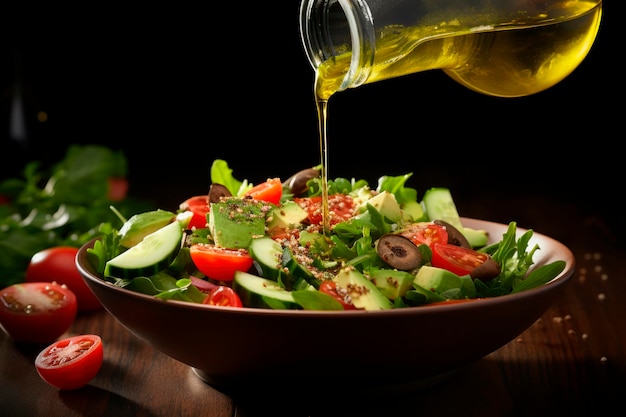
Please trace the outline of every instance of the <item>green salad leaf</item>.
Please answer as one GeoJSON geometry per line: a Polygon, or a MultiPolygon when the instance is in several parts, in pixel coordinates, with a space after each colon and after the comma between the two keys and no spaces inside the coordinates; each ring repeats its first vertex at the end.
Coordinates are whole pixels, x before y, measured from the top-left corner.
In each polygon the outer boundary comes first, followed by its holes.
{"type": "MultiPolygon", "coordinates": [[[[107,222],[118,225],[119,221],[109,208],[108,190],[110,178],[126,178],[127,162],[124,154],[99,145],[74,145],[69,147],[64,158],[46,170],[39,161],[30,161],[24,168],[21,176],[6,179],[0,182],[0,196],[8,202],[0,206],[0,288],[24,281],[26,269],[32,256],[39,251],[56,246],[68,246],[79,247],[93,238],[101,235],[100,225],[107,222]]],[[[127,198],[116,203],[121,212],[129,214],[147,210],[150,206],[147,202],[127,198]]]]}

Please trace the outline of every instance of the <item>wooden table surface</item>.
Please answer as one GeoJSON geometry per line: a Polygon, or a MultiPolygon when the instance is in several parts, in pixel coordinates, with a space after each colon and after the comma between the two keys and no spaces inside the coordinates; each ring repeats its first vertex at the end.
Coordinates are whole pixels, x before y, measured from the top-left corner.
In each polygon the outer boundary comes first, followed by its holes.
{"type": "Polygon", "coordinates": [[[457,371],[445,380],[413,392],[384,393],[368,392],[342,403],[335,400],[342,395],[324,391],[302,393],[301,398],[281,399],[278,390],[275,397],[234,399],[199,380],[187,366],[165,356],[131,334],[105,311],[80,315],[66,335],[97,332],[105,343],[104,363],[98,375],[86,386],[78,390],[63,392],[50,387],[39,378],[32,362],[39,349],[18,345],[0,331],[0,415],[9,417],[34,416],[213,416],[218,417],[283,416],[414,416],[431,415],[486,416],[600,415],[614,407],[622,407],[626,388],[626,269],[624,246],[613,234],[601,217],[572,205],[530,197],[522,199],[495,199],[491,202],[477,201],[460,205],[462,215],[505,223],[515,219],[520,227],[527,227],[566,243],[576,257],[577,269],[563,295],[537,322],[511,342],[489,355],[457,371]]]}

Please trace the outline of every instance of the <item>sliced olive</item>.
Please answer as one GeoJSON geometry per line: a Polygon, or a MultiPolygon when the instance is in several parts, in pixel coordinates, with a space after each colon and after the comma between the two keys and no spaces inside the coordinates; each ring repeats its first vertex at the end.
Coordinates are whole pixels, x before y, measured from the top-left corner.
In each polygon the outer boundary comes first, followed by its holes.
{"type": "Polygon", "coordinates": [[[479,279],[484,282],[490,281],[495,278],[499,275],[501,271],[501,267],[496,261],[491,258],[489,258],[479,266],[475,268],[470,272],[470,276],[474,279],[479,279]]]}
{"type": "Polygon", "coordinates": [[[446,230],[448,233],[448,241],[447,243],[466,248],[472,248],[465,236],[455,227],[449,223],[445,221],[441,220],[434,220],[433,223],[437,224],[446,228],[446,230]]]}
{"type": "Polygon", "coordinates": [[[283,186],[285,186],[296,196],[303,194],[307,189],[307,184],[308,180],[319,177],[320,175],[320,171],[316,169],[312,168],[307,168],[309,169],[302,170],[293,175],[283,182],[283,186]]]}
{"type": "Polygon", "coordinates": [[[422,255],[419,249],[415,244],[405,237],[397,234],[390,233],[382,236],[379,240],[377,246],[377,252],[379,257],[386,263],[392,267],[399,270],[408,271],[415,269],[420,265],[422,259],[422,255]]]}
{"type": "Polygon", "coordinates": [[[210,185],[209,194],[209,203],[219,203],[222,197],[228,197],[232,196],[229,190],[223,185],[218,183],[214,183],[210,185]]]}

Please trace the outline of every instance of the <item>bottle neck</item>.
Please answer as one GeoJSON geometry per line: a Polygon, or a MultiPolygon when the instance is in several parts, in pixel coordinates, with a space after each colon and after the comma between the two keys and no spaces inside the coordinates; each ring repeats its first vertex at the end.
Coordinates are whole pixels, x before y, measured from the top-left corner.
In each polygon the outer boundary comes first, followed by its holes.
{"type": "Polygon", "coordinates": [[[303,0],[300,9],[300,32],[305,51],[310,64],[317,70],[324,64],[328,64],[331,60],[339,62],[339,65],[332,65],[334,71],[341,71],[331,77],[337,81],[336,92],[359,86],[366,82],[372,69],[376,41],[374,25],[372,15],[367,4],[364,0],[303,0]]]}

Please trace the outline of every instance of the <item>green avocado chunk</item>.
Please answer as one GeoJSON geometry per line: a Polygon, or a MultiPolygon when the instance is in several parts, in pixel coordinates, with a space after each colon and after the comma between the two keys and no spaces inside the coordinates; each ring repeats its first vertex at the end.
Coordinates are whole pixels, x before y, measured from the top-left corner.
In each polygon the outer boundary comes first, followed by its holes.
{"type": "Polygon", "coordinates": [[[219,202],[210,204],[210,208],[208,226],[216,246],[231,249],[248,249],[253,238],[259,237],[265,235],[265,228],[266,214],[269,209],[268,205],[261,201],[247,198],[231,197],[223,200],[219,202]]]}
{"type": "Polygon", "coordinates": [[[341,269],[333,279],[337,286],[345,290],[350,296],[353,304],[358,308],[369,310],[385,310],[394,308],[392,302],[383,295],[375,285],[360,272],[353,267],[348,266],[341,269]]]}
{"type": "Polygon", "coordinates": [[[281,230],[291,228],[295,226],[299,226],[308,217],[308,213],[300,205],[294,201],[288,201],[280,206],[273,209],[267,219],[268,221],[268,229],[270,232],[274,230],[281,230]]]}
{"type": "Polygon", "coordinates": [[[169,211],[159,209],[134,215],[125,222],[119,231],[120,239],[120,245],[129,248],[134,246],[143,240],[144,237],[160,229],[170,223],[176,218],[176,214],[169,211]]]}

